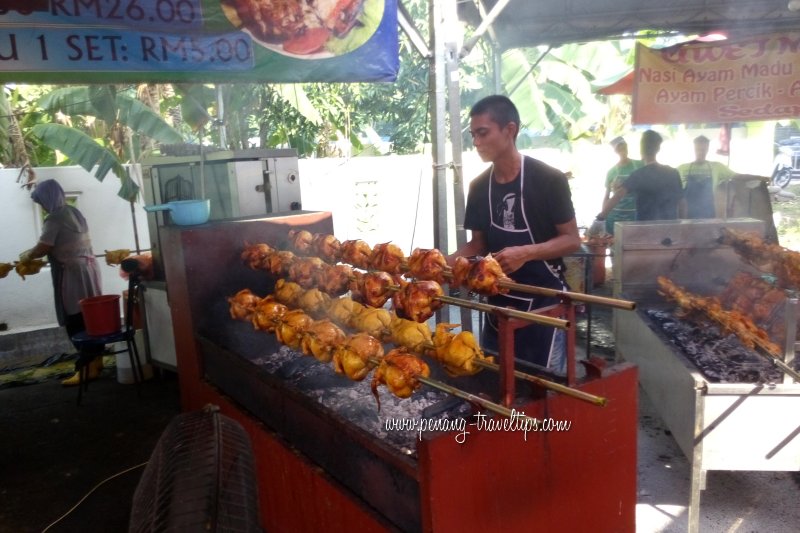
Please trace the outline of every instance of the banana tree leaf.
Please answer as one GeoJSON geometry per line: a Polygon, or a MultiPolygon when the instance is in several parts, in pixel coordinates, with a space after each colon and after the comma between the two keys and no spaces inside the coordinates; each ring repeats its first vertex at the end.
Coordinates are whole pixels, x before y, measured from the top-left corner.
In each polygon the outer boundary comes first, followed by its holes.
{"type": "Polygon", "coordinates": [[[79,87],[66,87],[56,89],[44,95],[37,100],[37,105],[43,109],[52,113],[59,112],[69,115],[88,115],[95,116],[97,112],[93,107],[89,92],[89,88],[85,86],[79,87]]]}
{"type": "Polygon", "coordinates": [[[138,133],[163,143],[182,143],[184,138],[174,129],[158,114],[139,100],[123,94],[118,94],[116,98],[116,106],[119,111],[119,122],[138,133]]]}
{"type": "Polygon", "coordinates": [[[12,110],[5,93],[5,87],[0,90],[0,161],[11,161],[12,157],[11,150],[13,150],[10,135],[10,118],[12,114],[12,110]]]}
{"type": "Polygon", "coordinates": [[[70,160],[90,172],[96,165],[95,178],[102,182],[111,170],[119,177],[122,183],[117,195],[129,201],[135,199],[138,192],[138,186],[129,178],[127,173],[113,152],[103,147],[81,131],[59,124],[38,124],[33,127],[32,132],[50,147],[58,150],[68,156],[70,160]]]}
{"type": "Polygon", "coordinates": [[[279,84],[275,86],[276,92],[288,103],[304,117],[315,125],[319,125],[323,123],[323,118],[319,112],[309,99],[302,87],[298,84],[279,84]]]}
{"type": "Polygon", "coordinates": [[[117,112],[116,97],[117,93],[113,86],[109,85],[93,85],[89,87],[89,95],[94,112],[93,115],[110,125],[114,123],[117,119],[117,112]]]}

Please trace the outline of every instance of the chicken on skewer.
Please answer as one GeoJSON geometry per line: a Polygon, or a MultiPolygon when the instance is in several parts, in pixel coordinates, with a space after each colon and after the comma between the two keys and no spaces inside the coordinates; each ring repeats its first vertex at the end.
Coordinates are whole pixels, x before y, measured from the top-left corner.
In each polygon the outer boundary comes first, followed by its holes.
{"type": "Polygon", "coordinates": [[[24,280],[26,275],[31,275],[39,273],[40,271],[47,263],[46,261],[39,259],[33,259],[26,261],[20,261],[16,263],[15,268],[16,273],[24,280]]]}
{"type": "Polygon", "coordinates": [[[242,289],[233,296],[228,298],[229,306],[230,317],[237,320],[249,320],[261,298],[252,293],[251,289],[242,289]]]}
{"type": "Polygon", "coordinates": [[[296,305],[302,309],[311,316],[318,317],[324,316],[332,298],[316,288],[312,288],[305,291],[299,295],[296,301],[296,305]]]}
{"type": "Polygon", "coordinates": [[[288,308],[274,299],[274,296],[267,296],[259,301],[252,313],[251,320],[255,329],[273,333],[282,320],[284,315],[288,312],[288,308]]]}
{"type": "Polygon", "coordinates": [[[304,292],[302,287],[296,283],[281,278],[276,281],[274,291],[273,293],[276,299],[281,303],[290,307],[297,307],[296,303],[298,299],[302,294],[304,292]]]}
{"type": "Polygon", "coordinates": [[[303,335],[300,343],[302,351],[307,355],[312,355],[318,360],[324,363],[332,361],[334,349],[345,342],[346,336],[344,332],[330,320],[326,319],[317,321],[310,325],[303,335]]]}
{"type": "Polygon", "coordinates": [[[396,287],[394,279],[388,273],[381,271],[375,271],[364,274],[355,280],[359,285],[359,292],[361,302],[371,307],[380,308],[388,301],[392,294],[392,288],[396,287]]]}
{"type": "Polygon", "coordinates": [[[721,239],[723,243],[731,245],[738,254],[745,260],[761,270],[771,272],[777,276],[779,284],[783,287],[800,288],[800,253],[783,247],[777,244],[764,242],[756,232],[745,232],[724,228],[721,239]]]}
{"type": "Polygon", "coordinates": [[[371,386],[372,391],[380,410],[380,398],[378,392],[379,385],[383,384],[396,396],[400,398],[407,398],[421,386],[419,377],[426,378],[430,376],[430,370],[427,364],[417,356],[409,352],[404,348],[394,348],[380,362],[373,375],[371,386]]]}
{"type": "Polygon", "coordinates": [[[350,379],[357,381],[362,381],[375,365],[375,361],[380,360],[384,354],[383,346],[379,340],[365,333],[361,332],[347,337],[343,343],[335,347],[333,351],[333,361],[334,369],[337,373],[346,375],[350,379]]]}
{"type": "Polygon", "coordinates": [[[418,281],[409,283],[400,289],[401,296],[395,302],[396,306],[399,303],[402,307],[397,307],[396,311],[399,316],[418,322],[424,322],[434,314],[443,304],[440,298],[444,296],[444,292],[439,284],[433,281],[418,281]]]}
{"type": "Polygon", "coordinates": [[[300,229],[293,229],[288,231],[288,238],[292,247],[297,254],[305,256],[313,253],[312,244],[313,240],[313,236],[309,231],[300,229]]]}
{"type": "Polygon", "coordinates": [[[8,274],[10,272],[14,269],[14,265],[11,263],[0,263],[0,279],[5,278],[8,274]]]}
{"type": "Polygon", "coordinates": [[[280,277],[288,275],[290,269],[293,263],[299,258],[289,251],[276,251],[267,257],[264,263],[264,269],[268,270],[273,276],[280,277]]]}
{"type": "Polygon", "coordinates": [[[416,248],[408,258],[407,273],[416,279],[421,280],[428,280],[435,281],[443,285],[446,281],[446,275],[450,274],[444,254],[437,249],[426,249],[416,248]]]}
{"type": "Polygon", "coordinates": [[[353,269],[349,265],[343,264],[338,264],[334,265],[328,265],[314,272],[313,279],[315,286],[327,294],[333,296],[337,296],[347,292],[350,281],[353,276],[353,269]]]}
{"type": "Polygon", "coordinates": [[[341,253],[341,243],[336,237],[330,234],[325,234],[317,233],[313,235],[311,246],[313,252],[327,263],[335,264],[339,260],[341,253]]]}
{"type": "Polygon", "coordinates": [[[299,309],[293,309],[284,314],[280,322],[275,329],[275,333],[279,341],[283,344],[295,349],[299,349],[302,338],[305,332],[314,322],[312,318],[299,309]]]}
{"type": "Polygon", "coordinates": [[[461,326],[457,324],[439,323],[436,327],[436,332],[433,338],[433,357],[441,364],[448,374],[454,377],[475,374],[483,368],[475,363],[476,359],[492,362],[493,358],[486,358],[472,333],[468,331],[462,331],[457,334],[453,334],[449,331],[461,326]]]}
{"type": "Polygon", "coordinates": [[[352,325],[360,313],[367,309],[363,305],[347,297],[332,299],[327,310],[327,316],[335,323],[343,327],[353,327],[352,325]]]}
{"type": "Polygon", "coordinates": [[[391,340],[395,345],[404,347],[413,352],[422,353],[425,347],[432,345],[432,333],[427,324],[413,321],[394,316],[389,327],[391,340]]]}
{"type": "Polygon", "coordinates": [[[382,338],[389,334],[392,317],[392,313],[386,309],[366,307],[349,321],[350,327],[369,334],[378,338],[382,338]]]}
{"type": "Polygon", "coordinates": [[[322,260],[317,257],[304,257],[295,259],[289,268],[288,277],[305,289],[312,288],[315,284],[316,275],[327,266],[322,260]]]}
{"type": "Polygon", "coordinates": [[[270,255],[276,252],[274,249],[265,243],[258,243],[260,244],[246,245],[244,248],[240,256],[243,262],[250,268],[254,270],[264,270],[268,269],[268,263],[270,255]]]}
{"type": "Polygon", "coordinates": [[[348,240],[341,243],[341,260],[352,265],[352,266],[366,270],[370,268],[370,258],[372,254],[372,250],[367,242],[361,240],[348,240]]]}
{"type": "Polygon", "coordinates": [[[405,264],[405,256],[403,252],[397,245],[390,243],[377,244],[373,249],[369,262],[369,267],[372,269],[386,272],[390,274],[402,274],[402,268],[405,264]]]}

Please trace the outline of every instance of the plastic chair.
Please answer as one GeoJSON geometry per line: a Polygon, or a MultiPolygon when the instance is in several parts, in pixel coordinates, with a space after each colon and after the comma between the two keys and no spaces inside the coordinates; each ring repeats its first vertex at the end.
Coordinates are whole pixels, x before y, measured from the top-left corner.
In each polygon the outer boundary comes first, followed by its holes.
{"type": "Polygon", "coordinates": [[[70,337],[79,350],[78,359],[75,364],[76,371],[80,373],[80,379],[77,402],[80,406],[83,391],[88,390],[89,364],[97,357],[101,357],[105,354],[116,354],[128,352],[130,358],[134,379],[137,389],[137,395],[141,396],[140,384],[143,379],[143,374],[135,337],[136,330],[133,324],[133,317],[136,298],[141,280],[137,262],[133,260],[124,260],[120,266],[129,274],[129,281],[126,302],[126,311],[124,323],[119,331],[105,335],[96,336],[90,335],[85,331],[80,332],[70,337]],[[103,350],[106,345],[125,342],[125,348],[110,352],[103,350]],[[92,346],[96,350],[87,350],[92,346]]]}

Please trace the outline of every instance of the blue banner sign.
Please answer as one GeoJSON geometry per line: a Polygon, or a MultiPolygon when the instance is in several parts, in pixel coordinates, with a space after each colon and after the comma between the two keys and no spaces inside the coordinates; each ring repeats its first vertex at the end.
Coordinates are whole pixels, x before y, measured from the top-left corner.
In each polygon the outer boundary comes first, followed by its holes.
{"type": "Polygon", "coordinates": [[[397,33],[397,0],[134,0],[0,0],[0,81],[39,83],[211,82],[255,81],[285,83],[311,81],[394,81],[399,67],[397,33]]]}

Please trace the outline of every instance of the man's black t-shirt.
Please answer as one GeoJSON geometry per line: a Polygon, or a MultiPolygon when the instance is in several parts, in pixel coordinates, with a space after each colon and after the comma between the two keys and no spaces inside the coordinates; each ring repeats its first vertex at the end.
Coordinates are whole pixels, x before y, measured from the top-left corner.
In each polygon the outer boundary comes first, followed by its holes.
{"type": "Polygon", "coordinates": [[[669,166],[656,163],[652,163],[633,171],[623,184],[623,186],[627,192],[635,195],[637,208],[637,220],[672,220],[677,219],[679,202],[683,196],[682,185],[678,171],[669,166]]]}

